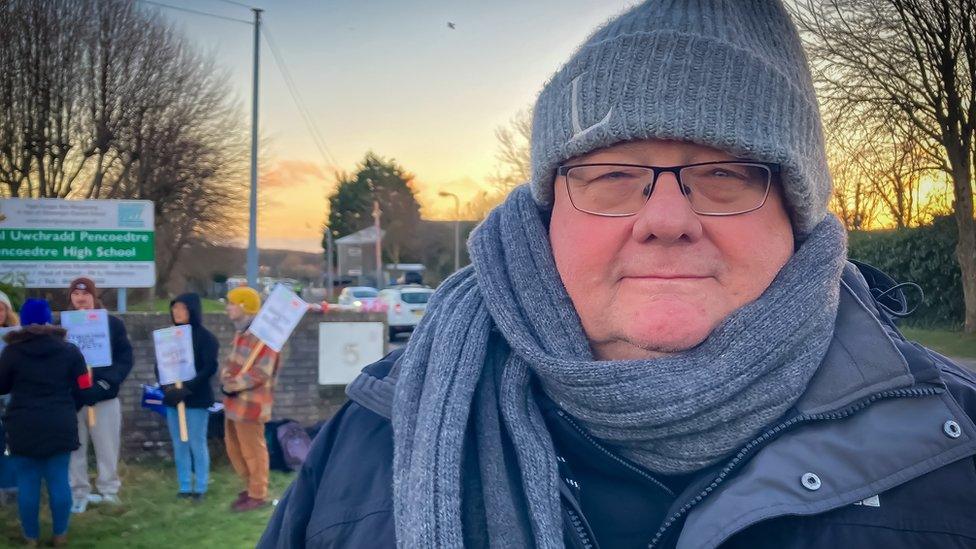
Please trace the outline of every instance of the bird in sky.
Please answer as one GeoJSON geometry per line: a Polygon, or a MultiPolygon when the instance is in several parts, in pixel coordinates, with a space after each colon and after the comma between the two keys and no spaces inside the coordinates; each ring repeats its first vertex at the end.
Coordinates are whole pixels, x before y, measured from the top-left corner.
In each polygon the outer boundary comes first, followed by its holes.
{"type": "Polygon", "coordinates": [[[453,30],[457,28],[456,27],[455,23],[451,22],[447,22],[447,26],[451,29],[453,30]]]}

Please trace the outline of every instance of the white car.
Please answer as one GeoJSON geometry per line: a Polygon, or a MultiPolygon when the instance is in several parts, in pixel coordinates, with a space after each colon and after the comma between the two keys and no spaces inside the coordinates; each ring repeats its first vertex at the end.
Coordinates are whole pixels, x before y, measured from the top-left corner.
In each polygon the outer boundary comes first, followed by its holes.
{"type": "Polygon", "coordinates": [[[379,292],[376,288],[368,287],[351,286],[343,289],[339,295],[337,301],[339,305],[346,306],[362,311],[367,312],[375,311],[379,292]]]}
{"type": "Polygon", "coordinates": [[[389,336],[392,341],[398,333],[412,331],[419,322],[426,310],[428,301],[434,290],[428,287],[417,285],[405,285],[388,288],[379,292],[379,299],[386,307],[389,330],[389,336]]]}

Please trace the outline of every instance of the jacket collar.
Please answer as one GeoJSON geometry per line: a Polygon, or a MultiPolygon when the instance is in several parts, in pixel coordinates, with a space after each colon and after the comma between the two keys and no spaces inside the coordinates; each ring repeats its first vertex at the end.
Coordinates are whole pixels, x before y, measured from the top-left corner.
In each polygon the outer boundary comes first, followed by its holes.
{"type": "Polygon", "coordinates": [[[57,339],[64,340],[67,331],[62,327],[48,324],[44,325],[34,324],[22,327],[9,332],[3,337],[7,344],[14,344],[29,341],[43,337],[52,336],[57,339]]]}
{"type": "Polygon", "coordinates": [[[896,344],[897,334],[887,328],[873,304],[867,284],[853,266],[848,266],[843,277],[835,333],[823,363],[793,411],[798,416],[819,416],[813,420],[783,431],[724,476],[720,472],[712,483],[711,494],[689,512],[677,543],[677,548],[715,548],[737,532],[763,520],[786,515],[812,515],[854,503],[879,494],[964,457],[976,454],[976,425],[945,388],[929,361],[916,357],[910,366],[896,344]],[[809,473],[816,475],[821,486],[811,491],[801,480],[809,473]],[[943,430],[946,421],[955,421],[962,431],[951,437],[943,430]]]}
{"type": "Polygon", "coordinates": [[[389,354],[383,359],[364,368],[360,374],[347,386],[345,391],[348,397],[358,404],[387,419],[391,419],[393,402],[399,370],[399,358],[404,354],[404,349],[397,349],[389,354]]]}
{"type": "Polygon", "coordinates": [[[824,359],[795,406],[796,411],[802,414],[814,414],[843,408],[872,394],[915,385],[915,379],[906,360],[896,347],[890,333],[880,319],[881,313],[875,307],[867,283],[854,265],[847,263],[841,281],[838,310],[833,336],[824,359]]]}

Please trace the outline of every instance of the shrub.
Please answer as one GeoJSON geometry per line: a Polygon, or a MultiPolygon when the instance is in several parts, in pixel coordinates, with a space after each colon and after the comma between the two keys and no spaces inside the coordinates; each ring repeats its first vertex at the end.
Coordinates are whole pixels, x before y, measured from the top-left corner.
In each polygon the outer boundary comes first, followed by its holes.
{"type": "Polygon", "coordinates": [[[904,321],[908,325],[935,327],[960,327],[964,318],[964,305],[960,270],[955,253],[958,236],[955,220],[948,215],[934,219],[932,224],[915,228],[874,231],[852,231],[849,235],[849,257],[868,263],[885,272],[897,282],[914,282],[924,290],[924,299],[919,303],[918,293],[910,289],[904,289],[910,306],[920,304],[914,314],[904,321]]]}

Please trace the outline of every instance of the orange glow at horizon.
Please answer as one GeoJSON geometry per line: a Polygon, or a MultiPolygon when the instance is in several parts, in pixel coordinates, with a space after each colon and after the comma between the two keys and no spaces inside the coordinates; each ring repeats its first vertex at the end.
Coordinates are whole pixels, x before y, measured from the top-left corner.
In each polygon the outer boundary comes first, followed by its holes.
{"type": "MultiPolygon", "coordinates": [[[[262,248],[290,248],[314,252],[321,251],[322,230],[329,215],[329,196],[335,191],[336,181],[334,170],[328,170],[306,160],[281,159],[276,161],[258,178],[261,197],[258,228],[259,242],[262,248]]],[[[465,207],[468,202],[490,187],[488,183],[480,183],[473,176],[455,180],[430,180],[418,175],[408,166],[403,167],[415,175],[412,185],[421,208],[421,217],[430,220],[455,220],[455,207],[453,199],[439,196],[440,192],[444,191],[456,194],[460,200],[461,219],[465,219],[465,207]]]]}

